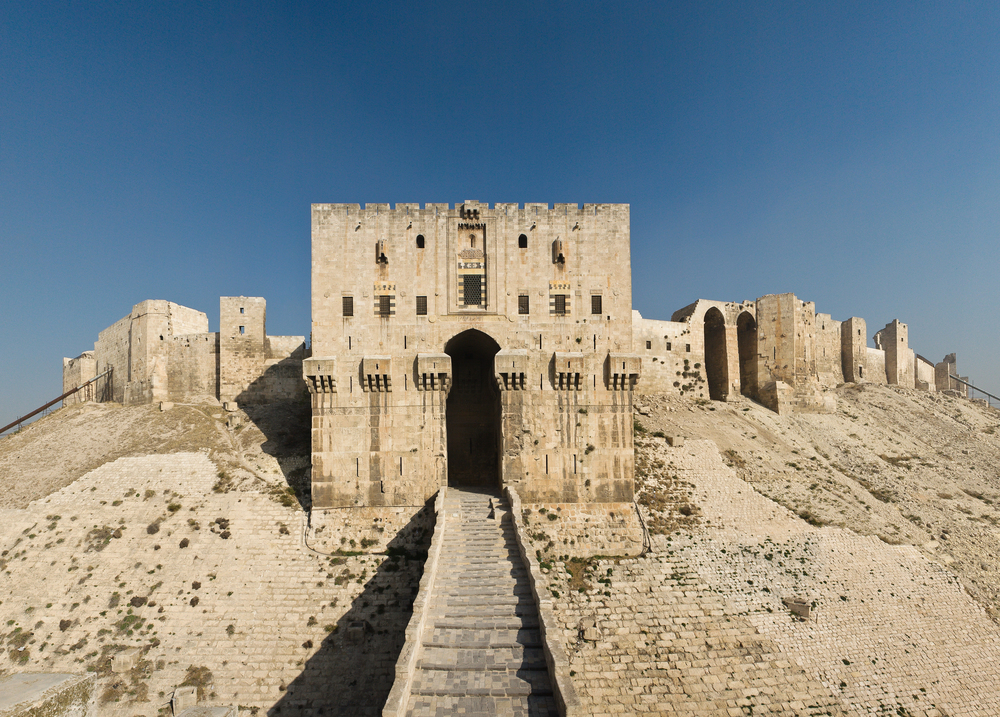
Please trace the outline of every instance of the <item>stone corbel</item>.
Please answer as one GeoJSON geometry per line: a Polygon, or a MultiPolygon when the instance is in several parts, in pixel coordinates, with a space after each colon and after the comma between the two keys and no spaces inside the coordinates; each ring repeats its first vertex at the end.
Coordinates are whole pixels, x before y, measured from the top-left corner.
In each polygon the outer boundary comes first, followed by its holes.
{"type": "Polygon", "coordinates": [[[557,390],[579,390],[584,387],[582,376],[585,377],[587,372],[586,355],[580,352],[555,352],[553,359],[553,384],[557,390]]]}
{"type": "Polygon", "coordinates": [[[606,387],[610,390],[633,390],[641,374],[641,357],[635,354],[609,353],[605,363],[605,379],[606,387]]]}
{"type": "Polygon", "coordinates": [[[501,350],[495,356],[494,360],[495,376],[500,390],[524,390],[528,371],[528,352],[525,348],[515,350],[501,350]]]}
{"type": "Polygon", "coordinates": [[[416,359],[415,382],[418,391],[443,391],[446,395],[452,385],[452,364],[450,355],[440,353],[418,353],[416,359]]]}
{"type": "Polygon", "coordinates": [[[366,392],[391,392],[391,356],[367,356],[362,359],[361,371],[362,377],[362,390],[366,392]]]}
{"type": "Polygon", "coordinates": [[[303,360],[303,376],[309,392],[313,394],[336,393],[336,358],[331,357],[327,358],[311,358],[303,360]]]}

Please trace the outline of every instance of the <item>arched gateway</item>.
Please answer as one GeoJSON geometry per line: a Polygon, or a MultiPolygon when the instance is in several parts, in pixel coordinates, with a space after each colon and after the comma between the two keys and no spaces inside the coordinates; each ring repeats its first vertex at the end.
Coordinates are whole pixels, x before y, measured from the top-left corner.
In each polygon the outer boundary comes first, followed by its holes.
{"type": "Polygon", "coordinates": [[[501,348],[491,337],[481,331],[470,329],[455,336],[446,344],[445,353],[451,357],[453,379],[446,406],[448,485],[463,487],[500,487],[501,419],[500,394],[494,371],[494,357],[501,348]]]}

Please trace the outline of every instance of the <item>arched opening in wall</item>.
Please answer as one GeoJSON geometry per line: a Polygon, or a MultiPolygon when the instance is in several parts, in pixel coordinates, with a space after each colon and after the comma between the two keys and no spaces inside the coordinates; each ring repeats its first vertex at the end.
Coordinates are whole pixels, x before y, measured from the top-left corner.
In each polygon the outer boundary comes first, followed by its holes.
{"type": "Polygon", "coordinates": [[[704,335],[705,367],[711,400],[725,400],[728,395],[728,362],[726,346],[726,334],[724,318],[721,312],[718,308],[713,307],[706,312],[704,320],[704,335]]]}
{"type": "Polygon", "coordinates": [[[445,352],[451,357],[453,382],[447,399],[446,418],[448,454],[448,485],[458,487],[476,487],[496,489],[500,484],[501,432],[501,401],[494,371],[494,358],[500,347],[490,336],[477,330],[471,329],[454,336],[445,346],[445,352]]]}
{"type": "Polygon", "coordinates": [[[739,357],[741,394],[750,397],[756,397],[757,391],[757,326],[754,317],[748,312],[742,312],[737,320],[737,340],[739,357]]]}

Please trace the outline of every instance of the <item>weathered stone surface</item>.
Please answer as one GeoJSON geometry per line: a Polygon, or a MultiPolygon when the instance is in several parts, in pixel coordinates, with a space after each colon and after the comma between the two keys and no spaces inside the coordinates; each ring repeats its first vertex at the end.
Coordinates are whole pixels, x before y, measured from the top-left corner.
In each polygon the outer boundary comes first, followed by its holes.
{"type": "Polygon", "coordinates": [[[85,717],[88,713],[88,708],[96,682],[93,675],[82,675],[63,673],[44,673],[32,672],[8,675],[0,677],[0,717],[35,717],[41,715],[48,717],[85,717]]]}

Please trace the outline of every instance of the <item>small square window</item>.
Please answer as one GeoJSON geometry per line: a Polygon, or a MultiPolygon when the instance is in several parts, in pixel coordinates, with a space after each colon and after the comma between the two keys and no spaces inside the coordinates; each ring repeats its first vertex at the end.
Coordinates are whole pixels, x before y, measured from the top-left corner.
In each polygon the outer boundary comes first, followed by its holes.
{"type": "Polygon", "coordinates": [[[422,316],[427,315],[427,296],[416,296],[416,314],[422,316]]]}
{"type": "Polygon", "coordinates": [[[567,312],[567,306],[566,295],[560,294],[556,294],[553,296],[554,300],[553,312],[557,315],[565,315],[567,312]]]}
{"type": "Polygon", "coordinates": [[[240,335],[245,335],[245,326],[239,326],[239,331],[240,335]]]}
{"type": "Polygon", "coordinates": [[[592,315],[599,315],[603,313],[602,302],[602,295],[598,294],[591,295],[591,311],[592,315]]]}
{"type": "Polygon", "coordinates": [[[518,295],[518,313],[521,315],[529,315],[529,295],[525,294],[518,295]]]}
{"type": "Polygon", "coordinates": [[[342,298],[342,312],[343,316],[348,317],[354,316],[354,311],[353,296],[346,296],[342,298]]]}

